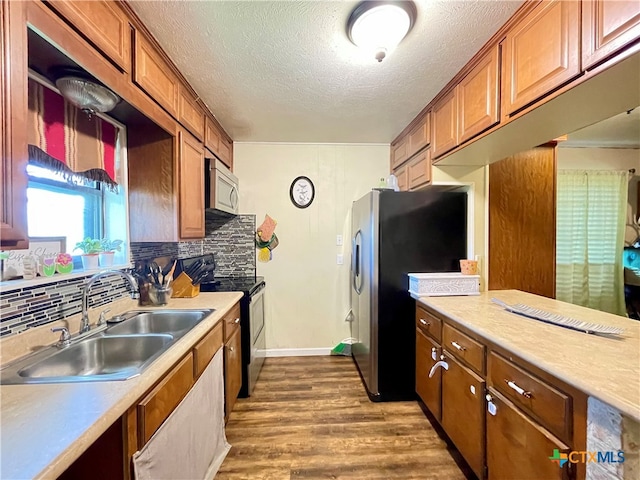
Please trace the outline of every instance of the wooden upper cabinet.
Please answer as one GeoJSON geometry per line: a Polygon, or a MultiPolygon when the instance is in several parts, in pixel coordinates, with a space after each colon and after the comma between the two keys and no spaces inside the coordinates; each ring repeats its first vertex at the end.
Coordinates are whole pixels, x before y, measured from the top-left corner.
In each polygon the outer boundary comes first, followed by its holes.
{"type": "Polygon", "coordinates": [[[196,100],[190,92],[182,85],[180,89],[178,119],[182,125],[190,131],[194,136],[200,140],[204,140],[205,122],[204,110],[196,103],[196,100]]]}
{"type": "Polygon", "coordinates": [[[457,101],[456,90],[454,89],[436,103],[433,108],[433,120],[432,155],[434,159],[454,148],[458,145],[457,118],[457,101]]]}
{"type": "Polygon", "coordinates": [[[406,164],[405,164],[393,170],[393,174],[395,175],[397,179],[398,187],[399,191],[408,191],[409,188],[408,183],[408,169],[406,164]]]}
{"type": "Polygon", "coordinates": [[[180,90],[180,85],[178,80],[169,66],[160,55],[152,44],[138,31],[134,31],[135,54],[134,58],[133,81],[150,95],[153,99],[167,110],[174,118],[178,118],[178,114],[180,90]]]}
{"type": "Polygon", "coordinates": [[[640,37],[640,2],[636,0],[627,1],[595,0],[583,0],[582,5],[582,63],[583,69],[588,69],[613,54],[621,48],[640,37]]]}
{"type": "Polygon", "coordinates": [[[24,2],[0,2],[0,245],[3,250],[24,247],[20,243],[27,240],[26,190],[27,186],[26,166],[28,158],[26,132],[27,106],[27,33],[24,2]]]}
{"type": "Polygon", "coordinates": [[[217,153],[219,146],[221,138],[219,131],[217,126],[211,118],[207,114],[205,121],[205,146],[213,153],[217,153]]]}
{"type": "Polygon", "coordinates": [[[431,182],[431,164],[430,149],[426,149],[410,160],[407,164],[407,177],[408,187],[410,190],[427,185],[431,182]]]}
{"type": "Polygon", "coordinates": [[[97,1],[51,1],[47,3],[50,7],[54,9],[76,28],[80,34],[84,36],[100,50],[113,62],[126,72],[130,72],[131,53],[131,32],[127,15],[114,1],[97,1]]]}
{"type": "Polygon", "coordinates": [[[480,61],[462,80],[457,86],[458,130],[460,144],[498,123],[499,119],[499,49],[497,45],[492,51],[483,57],[480,61]]]}
{"type": "Polygon", "coordinates": [[[205,230],[204,193],[204,148],[200,142],[188,133],[182,130],[179,133],[179,215],[180,237],[185,239],[190,238],[203,238],[205,230]]]}
{"type": "Polygon", "coordinates": [[[580,74],[580,2],[572,0],[552,0],[542,2],[508,32],[504,44],[503,102],[505,115],[511,114],[531,103],[580,74]]]}
{"type": "Polygon", "coordinates": [[[391,145],[391,168],[392,170],[396,168],[409,158],[408,151],[408,141],[406,137],[394,145],[391,145]]]}
{"type": "Polygon", "coordinates": [[[233,166],[232,151],[232,143],[226,137],[221,135],[218,150],[218,157],[231,171],[233,166]]]}
{"type": "Polygon", "coordinates": [[[415,126],[408,135],[409,140],[408,157],[412,156],[430,143],[430,132],[431,128],[430,121],[430,112],[428,112],[418,125],[415,126]]]}

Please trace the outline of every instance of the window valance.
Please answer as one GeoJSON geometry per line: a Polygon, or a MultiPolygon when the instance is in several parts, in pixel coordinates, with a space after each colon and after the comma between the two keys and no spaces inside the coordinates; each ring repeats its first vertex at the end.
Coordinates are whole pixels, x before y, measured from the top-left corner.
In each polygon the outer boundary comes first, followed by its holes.
{"type": "Polygon", "coordinates": [[[67,179],[81,179],[89,181],[101,181],[112,190],[117,187],[116,176],[115,151],[118,128],[96,116],[89,116],[76,107],[55,91],[29,78],[28,88],[29,104],[28,139],[29,147],[29,163],[48,168],[61,173],[67,179]]]}

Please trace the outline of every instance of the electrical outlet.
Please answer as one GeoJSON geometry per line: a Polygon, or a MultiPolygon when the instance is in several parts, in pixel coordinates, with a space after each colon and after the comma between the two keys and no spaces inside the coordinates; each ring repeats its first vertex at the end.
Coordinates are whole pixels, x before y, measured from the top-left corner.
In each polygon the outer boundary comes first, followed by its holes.
{"type": "Polygon", "coordinates": [[[342,265],[344,259],[343,254],[337,254],[337,265],[342,265]]]}
{"type": "Polygon", "coordinates": [[[336,246],[342,246],[343,244],[343,236],[341,235],[337,235],[336,240],[336,246]]]}

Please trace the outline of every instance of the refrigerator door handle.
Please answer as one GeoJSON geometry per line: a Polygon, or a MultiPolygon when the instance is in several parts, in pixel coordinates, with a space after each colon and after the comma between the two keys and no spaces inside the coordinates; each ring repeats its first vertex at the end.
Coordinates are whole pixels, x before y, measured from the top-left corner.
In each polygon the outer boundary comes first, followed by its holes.
{"type": "Polygon", "coordinates": [[[352,255],[353,263],[353,287],[356,292],[359,296],[362,290],[361,265],[361,246],[357,238],[362,238],[362,233],[359,229],[354,238],[353,243],[353,251],[352,255]]]}

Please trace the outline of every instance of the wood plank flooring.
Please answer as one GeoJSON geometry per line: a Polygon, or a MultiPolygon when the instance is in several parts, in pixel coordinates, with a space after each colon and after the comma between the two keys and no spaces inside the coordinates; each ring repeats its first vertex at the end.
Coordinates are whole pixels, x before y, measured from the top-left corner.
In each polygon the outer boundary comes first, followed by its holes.
{"type": "Polygon", "coordinates": [[[237,401],[226,428],[227,438],[232,447],[215,480],[354,479],[413,479],[464,480],[465,476],[454,461],[445,443],[434,430],[416,402],[373,403],[369,401],[352,359],[347,357],[288,357],[266,359],[262,372],[251,397],[237,401]]]}

